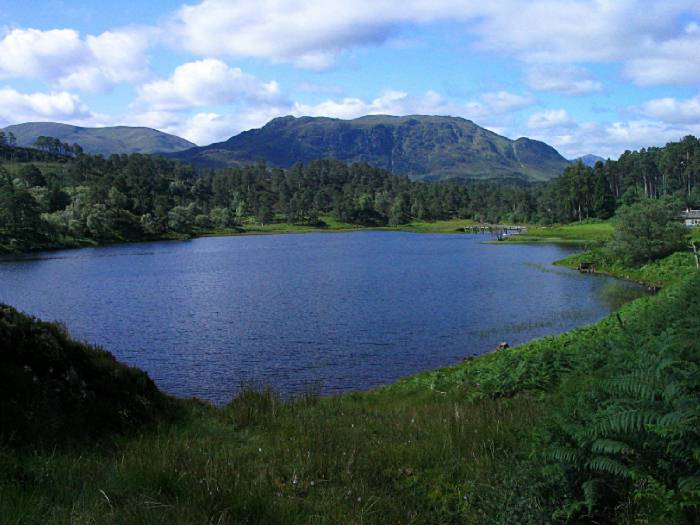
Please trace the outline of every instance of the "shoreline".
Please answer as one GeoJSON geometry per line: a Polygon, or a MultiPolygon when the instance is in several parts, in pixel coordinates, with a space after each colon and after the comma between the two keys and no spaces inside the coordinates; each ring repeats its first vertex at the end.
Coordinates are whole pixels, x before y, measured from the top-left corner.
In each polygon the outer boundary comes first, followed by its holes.
{"type": "MultiPolygon", "coordinates": [[[[436,234],[463,235],[482,235],[464,229],[476,225],[487,227],[496,226],[476,222],[470,219],[448,219],[430,222],[416,221],[397,226],[360,226],[332,221],[325,227],[284,223],[272,223],[264,226],[254,225],[242,230],[231,229],[202,231],[191,234],[170,234],[157,237],[131,240],[120,240],[100,242],[88,239],[81,239],[61,245],[53,245],[22,251],[11,251],[0,249],[0,261],[42,252],[50,252],[88,248],[94,248],[117,245],[154,242],[185,241],[209,237],[226,237],[326,233],[348,233],[366,231],[379,231],[436,234]]],[[[582,225],[574,224],[551,228],[542,228],[531,225],[525,226],[535,231],[554,229],[553,236],[524,234],[522,239],[513,236],[503,241],[484,240],[483,244],[507,245],[512,244],[553,244],[585,247],[599,242],[600,238],[567,238],[558,236],[558,229],[578,229],[582,225]]]]}
{"type": "Polygon", "coordinates": [[[166,236],[132,240],[121,240],[101,242],[86,239],[63,245],[54,245],[23,251],[4,251],[0,249],[0,262],[5,258],[9,258],[43,252],[52,252],[66,250],[76,250],[86,248],[95,248],[118,245],[137,244],[153,242],[165,242],[174,241],[179,242],[210,237],[229,237],[275,235],[305,234],[324,233],[349,233],[365,231],[380,231],[418,233],[449,234],[458,234],[467,235],[471,232],[461,231],[461,228],[467,227],[474,222],[472,220],[451,220],[430,222],[415,222],[399,226],[385,226],[319,227],[300,225],[291,225],[287,223],[274,223],[270,225],[253,227],[247,230],[240,231],[230,230],[218,230],[204,231],[186,235],[171,234],[166,236]],[[459,221],[462,227],[455,225],[459,221]],[[277,225],[286,227],[277,229],[277,225]]]}

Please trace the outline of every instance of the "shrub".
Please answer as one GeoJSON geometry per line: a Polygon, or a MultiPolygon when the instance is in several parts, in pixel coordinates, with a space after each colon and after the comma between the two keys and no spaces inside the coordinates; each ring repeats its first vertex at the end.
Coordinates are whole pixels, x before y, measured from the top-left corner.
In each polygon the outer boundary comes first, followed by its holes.
{"type": "Polygon", "coordinates": [[[647,199],[627,206],[621,207],[618,211],[616,217],[615,231],[611,240],[608,244],[608,248],[615,257],[624,263],[633,265],[649,262],[686,248],[688,240],[687,228],[679,221],[679,206],[675,201],[667,199],[647,199]]]}
{"type": "Polygon", "coordinates": [[[0,305],[0,440],[16,445],[51,444],[90,439],[106,433],[120,433],[127,432],[152,420],[169,406],[168,398],[160,392],[145,372],[121,364],[108,352],[71,340],[59,325],[40,321],[20,313],[8,306],[0,305]]]}

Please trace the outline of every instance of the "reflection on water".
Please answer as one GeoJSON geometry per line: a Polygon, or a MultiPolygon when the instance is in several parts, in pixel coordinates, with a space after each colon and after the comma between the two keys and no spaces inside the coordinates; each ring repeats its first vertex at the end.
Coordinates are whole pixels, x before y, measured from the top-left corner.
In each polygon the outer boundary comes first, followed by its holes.
{"type": "Polygon", "coordinates": [[[386,383],[408,374],[454,363],[466,356],[492,350],[501,340],[514,344],[595,321],[640,293],[640,286],[551,266],[551,262],[572,253],[570,248],[544,245],[484,245],[480,236],[415,234],[394,232],[203,238],[191,241],[135,244],[37,254],[28,259],[0,262],[0,300],[41,318],[62,321],[77,338],[106,347],[121,360],[147,370],[162,388],[177,395],[196,396],[224,403],[244,381],[267,383],[284,393],[296,393],[315,382],[323,393],[361,389],[386,383]]]}

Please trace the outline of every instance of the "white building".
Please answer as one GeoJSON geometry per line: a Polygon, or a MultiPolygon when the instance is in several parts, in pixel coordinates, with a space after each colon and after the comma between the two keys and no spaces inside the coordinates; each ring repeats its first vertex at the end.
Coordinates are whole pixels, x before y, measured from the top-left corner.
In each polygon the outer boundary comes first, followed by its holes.
{"type": "Polygon", "coordinates": [[[688,209],[682,213],[682,217],[684,221],[686,226],[693,227],[700,226],[700,210],[688,209]]]}

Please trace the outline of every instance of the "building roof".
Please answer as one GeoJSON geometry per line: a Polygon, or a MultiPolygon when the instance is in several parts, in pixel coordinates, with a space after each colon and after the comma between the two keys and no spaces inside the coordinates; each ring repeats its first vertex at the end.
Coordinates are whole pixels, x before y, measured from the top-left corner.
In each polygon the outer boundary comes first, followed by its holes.
{"type": "Polygon", "coordinates": [[[700,210],[687,210],[683,212],[682,213],[682,217],[685,219],[700,219],[700,210]]]}

